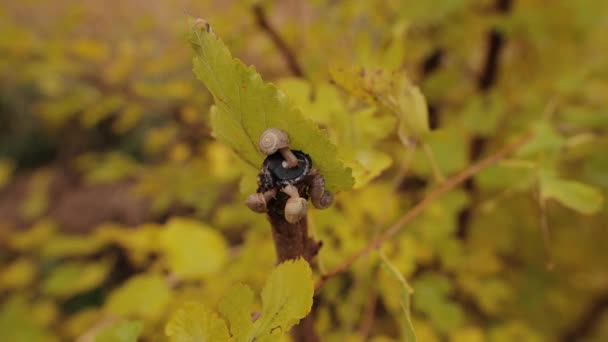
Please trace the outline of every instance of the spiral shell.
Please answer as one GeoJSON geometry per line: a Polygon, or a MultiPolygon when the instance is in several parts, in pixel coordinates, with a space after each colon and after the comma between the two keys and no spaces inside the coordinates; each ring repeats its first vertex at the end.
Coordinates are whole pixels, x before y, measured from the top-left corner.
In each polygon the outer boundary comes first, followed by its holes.
{"type": "Polygon", "coordinates": [[[330,192],[325,190],[325,184],[324,177],[318,174],[316,174],[313,178],[310,185],[309,193],[311,200],[316,209],[324,209],[329,207],[333,202],[333,194],[330,192]]]}
{"type": "Polygon", "coordinates": [[[249,196],[248,197],[245,202],[248,207],[253,211],[259,213],[263,213],[267,211],[267,205],[266,201],[264,197],[261,193],[256,193],[249,196]]]}
{"type": "Polygon", "coordinates": [[[269,128],[263,132],[260,136],[258,144],[260,150],[264,153],[268,155],[275,153],[278,150],[282,148],[288,147],[290,142],[287,133],[280,129],[276,128],[269,128]]]}
{"type": "Polygon", "coordinates": [[[284,213],[286,221],[292,224],[296,223],[306,216],[307,210],[307,200],[303,198],[297,197],[292,197],[288,199],[284,209],[284,213]]]}

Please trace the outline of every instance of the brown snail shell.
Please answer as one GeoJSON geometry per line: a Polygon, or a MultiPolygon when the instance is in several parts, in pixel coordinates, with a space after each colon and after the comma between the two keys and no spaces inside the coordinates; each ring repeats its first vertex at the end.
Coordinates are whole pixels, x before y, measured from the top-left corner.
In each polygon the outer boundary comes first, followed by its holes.
{"type": "Polygon", "coordinates": [[[284,209],[284,215],[287,222],[294,224],[298,222],[306,216],[308,203],[306,199],[298,197],[292,197],[287,200],[286,205],[284,209]]]}
{"type": "Polygon", "coordinates": [[[261,134],[258,142],[258,146],[261,151],[266,154],[270,155],[281,149],[289,146],[290,141],[288,136],[286,132],[280,129],[276,128],[269,128],[261,134]]]}
{"type": "Polygon", "coordinates": [[[264,197],[261,193],[256,193],[248,196],[245,202],[248,207],[253,211],[259,213],[263,213],[267,211],[267,205],[266,201],[264,197]]]}
{"type": "Polygon", "coordinates": [[[323,176],[315,174],[311,182],[309,192],[313,205],[318,209],[324,209],[329,207],[333,202],[334,197],[332,193],[325,190],[325,182],[323,176]]]}

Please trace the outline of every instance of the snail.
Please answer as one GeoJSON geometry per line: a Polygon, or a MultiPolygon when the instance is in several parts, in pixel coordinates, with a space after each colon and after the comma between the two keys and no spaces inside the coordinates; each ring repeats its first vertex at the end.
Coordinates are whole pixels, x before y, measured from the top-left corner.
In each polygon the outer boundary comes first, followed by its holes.
{"type": "Polygon", "coordinates": [[[287,201],[284,210],[284,215],[287,222],[294,224],[298,222],[306,216],[307,212],[307,207],[308,203],[306,199],[300,197],[298,190],[294,185],[288,185],[281,190],[291,197],[287,201]]]}
{"type": "Polygon", "coordinates": [[[333,194],[330,192],[325,190],[325,184],[324,177],[315,170],[311,171],[312,179],[310,183],[309,193],[311,200],[315,208],[320,209],[324,209],[329,207],[333,202],[333,194]]]}
{"type": "Polygon", "coordinates": [[[267,204],[270,200],[276,196],[277,191],[275,188],[270,190],[263,193],[256,193],[249,196],[246,200],[246,204],[253,212],[263,213],[267,211],[267,204]]]}
{"type": "Polygon", "coordinates": [[[286,164],[286,167],[291,168],[298,166],[298,159],[289,148],[290,141],[286,132],[277,128],[269,128],[260,135],[258,145],[260,150],[267,155],[271,155],[278,151],[279,151],[285,160],[286,164]]]}

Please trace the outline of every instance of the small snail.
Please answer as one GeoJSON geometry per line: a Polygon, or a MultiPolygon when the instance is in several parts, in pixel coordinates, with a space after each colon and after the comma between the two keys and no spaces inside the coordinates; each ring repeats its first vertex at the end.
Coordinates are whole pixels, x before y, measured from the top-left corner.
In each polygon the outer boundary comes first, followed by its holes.
{"type": "Polygon", "coordinates": [[[308,203],[306,199],[300,197],[298,191],[296,187],[292,185],[288,185],[281,190],[291,197],[287,201],[284,210],[284,215],[287,222],[294,224],[298,222],[306,216],[307,212],[307,207],[308,203]]]}
{"type": "Polygon", "coordinates": [[[285,160],[287,168],[292,168],[298,166],[298,159],[289,148],[290,141],[286,132],[277,128],[269,128],[263,132],[260,136],[258,144],[261,151],[267,155],[271,155],[278,151],[279,151],[285,160]]]}
{"type": "Polygon", "coordinates": [[[246,204],[253,212],[263,213],[267,211],[267,204],[270,200],[276,196],[277,191],[275,188],[270,190],[263,193],[256,193],[249,196],[246,200],[246,204]]]}
{"type": "Polygon", "coordinates": [[[314,175],[310,183],[309,194],[312,202],[315,208],[320,209],[324,209],[329,207],[333,202],[333,194],[330,192],[325,190],[325,182],[323,176],[319,174],[316,170],[310,173],[314,175]]]}

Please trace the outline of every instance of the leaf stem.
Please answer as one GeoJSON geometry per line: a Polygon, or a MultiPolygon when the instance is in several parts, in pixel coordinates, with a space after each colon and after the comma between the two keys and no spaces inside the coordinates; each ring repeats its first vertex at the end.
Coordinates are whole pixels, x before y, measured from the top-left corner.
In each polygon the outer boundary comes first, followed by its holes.
{"type": "Polygon", "coordinates": [[[423,150],[431,166],[433,173],[434,177],[438,183],[442,184],[445,180],[445,177],[440,169],[433,152],[432,149],[428,143],[424,143],[423,146],[423,150]]]}

